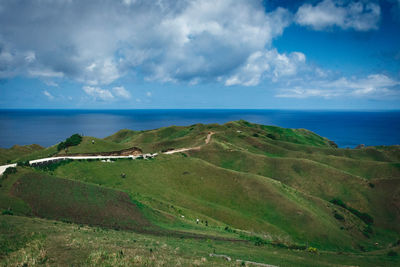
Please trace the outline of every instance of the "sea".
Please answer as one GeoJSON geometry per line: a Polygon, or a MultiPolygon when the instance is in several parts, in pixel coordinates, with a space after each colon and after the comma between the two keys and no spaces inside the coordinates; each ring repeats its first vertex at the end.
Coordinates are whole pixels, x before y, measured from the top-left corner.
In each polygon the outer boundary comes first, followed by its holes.
{"type": "Polygon", "coordinates": [[[42,146],[50,146],[63,140],[74,133],[101,138],[111,135],[121,129],[146,130],[174,125],[183,126],[199,123],[207,124],[212,123],[222,124],[231,121],[242,119],[254,123],[278,126],[288,128],[304,128],[312,131],[335,142],[341,147],[354,147],[361,143],[367,146],[400,144],[400,111],[328,111],[314,110],[310,111],[298,110],[264,110],[212,109],[196,109],[186,110],[158,109],[150,110],[145,110],[0,110],[0,147],[9,148],[14,145],[38,144],[42,146]]]}

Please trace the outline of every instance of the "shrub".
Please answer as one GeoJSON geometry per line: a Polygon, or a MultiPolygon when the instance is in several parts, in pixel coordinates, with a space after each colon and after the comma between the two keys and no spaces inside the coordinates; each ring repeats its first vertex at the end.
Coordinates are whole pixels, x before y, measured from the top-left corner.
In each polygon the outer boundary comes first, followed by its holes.
{"type": "Polygon", "coordinates": [[[3,210],[2,213],[2,215],[13,215],[13,214],[12,210],[3,210]]]}
{"type": "Polygon", "coordinates": [[[372,216],[368,215],[370,214],[364,213],[363,213],[353,208],[349,207],[348,206],[348,210],[355,215],[365,222],[366,224],[371,225],[372,225],[374,220],[373,220],[372,216]]]}
{"type": "Polygon", "coordinates": [[[261,246],[265,244],[265,241],[262,239],[258,237],[256,237],[255,240],[254,245],[257,246],[261,246]]]}
{"type": "Polygon", "coordinates": [[[232,233],[237,233],[237,231],[236,230],[231,228],[228,226],[226,226],[225,229],[225,231],[232,233]]]}
{"type": "Polygon", "coordinates": [[[29,161],[19,161],[18,163],[17,161],[17,166],[30,166],[29,161]]]}
{"type": "Polygon", "coordinates": [[[318,254],[318,252],[317,248],[312,247],[308,247],[307,250],[308,252],[316,254],[317,252],[318,254]]]}
{"type": "Polygon", "coordinates": [[[8,178],[6,177],[10,174],[13,174],[17,172],[17,168],[13,167],[8,167],[3,173],[3,179],[8,178]]]}
{"type": "Polygon", "coordinates": [[[347,209],[347,207],[345,203],[341,200],[337,198],[335,198],[330,201],[330,202],[334,204],[342,207],[346,209],[347,209]]]}
{"type": "Polygon", "coordinates": [[[267,137],[271,139],[276,140],[277,139],[275,135],[273,134],[269,134],[271,133],[267,134],[267,137]]]}
{"type": "Polygon", "coordinates": [[[368,226],[364,228],[363,231],[364,236],[367,236],[365,237],[370,238],[370,235],[373,234],[373,230],[371,226],[370,225],[366,225],[368,226]]]}
{"type": "Polygon", "coordinates": [[[329,140],[328,142],[331,147],[338,148],[338,145],[333,141],[329,140]]]}
{"type": "Polygon", "coordinates": [[[335,212],[334,217],[338,220],[339,220],[343,221],[344,220],[344,216],[340,215],[342,214],[336,213],[335,212]]]}
{"type": "Polygon", "coordinates": [[[13,167],[8,167],[4,172],[4,174],[13,174],[17,172],[17,168],[13,167]]]}
{"type": "Polygon", "coordinates": [[[59,143],[57,147],[58,151],[59,151],[66,148],[71,146],[75,146],[80,144],[82,140],[82,136],[78,134],[74,134],[68,138],[63,142],[59,143]]]}
{"type": "MultiPolygon", "coordinates": [[[[34,168],[46,171],[54,171],[59,167],[67,164],[73,161],[72,159],[67,159],[65,160],[61,160],[53,162],[47,164],[43,164],[34,166],[34,168]]],[[[79,161],[81,161],[80,159],[79,161]]]]}
{"type": "Polygon", "coordinates": [[[251,136],[255,137],[259,137],[259,134],[255,133],[251,136]]]}
{"type": "Polygon", "coordinates": [[[395,251],[392,250],[388,252],[387,255],[391,257],[399,256],[397,255],[399,254],[395,251]]]}
{"type": "Polygon", "coordinates": [[[335,198],[330,201],[330,202],[336,205],[340,206],[354,214],[354,215],[358,217],[368,225],[372,225],[374,221],[372,216],[366,213],[361,212],[353,208],[348,206],[341,200],[337,198],[335,198]]]}

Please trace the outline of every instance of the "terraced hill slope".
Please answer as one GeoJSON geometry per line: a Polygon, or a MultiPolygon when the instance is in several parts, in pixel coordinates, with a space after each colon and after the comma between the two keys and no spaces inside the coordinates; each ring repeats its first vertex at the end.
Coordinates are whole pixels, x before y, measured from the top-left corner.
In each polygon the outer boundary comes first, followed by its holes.
{"type": "MultiPolygon", "coordinates": [[[[127,265],[136,257],[124,258],[124,253],[118,256],[115,251],[127,249],[136,251],[142,260],[155,257],[166,264],[175,265],[176,258],[167,257],[172,251],[159,248],[157,256],[142,249],[143,245],[127,244],[128,237],[143,238],[150,242],[164,242],[167,247],[181,245],[177,258],[187,265],[231,264],[207,255],[217,252],[240,260],[248,260],[284,266],[322,266],[336,263],[367,266],[399,264],[400,236],[400,146],[370,147],[359,149],[340,149],[331,141],[305,129],[289,129],[253,124],[242,120],[220,125],[206,125],[198,124],[185,127],[174,126],[147,131],[122,130],[104,140],[85,136],[79,145],[70,148],[68,153],[98,153],[138,147],[145,153],[162,153],[154,159],[119,160],[109,162],[81,160],[55,163],[45,167],[18,167],[17,172],[2,178],[0,190],[0,207],[6,215],[0,216],[0,222],[14,231],[23,225],[27,231],[38,232],[47,236],[21,241],[17,236],[0,249],[0,257],[6,262],[17,262],[16,257],[30,246],[33,239],[42,242],[45,250],[54,238],[72,230],[73,226],[61,224],[49,231],[41,228],[52,220],[68,222],[85,228],[99,227],[105,231],[120,230],[121,234],[113,232],[112,243],[98,240],[102,234],[89,234],[103,245],[103,250],[85,243],[85,249],[77,259],[77,263],[91,265],[100,256],[96,264],[108,264],[118,258],[127,265]],[[183,153],[165,154],[161,152],[184,148],[183,153]],[[200,240],[207,240],[209,246],[200,245],[200,240]],[[40,217],[46,220],[36,221],[30,217],[40,217]]],[[[50,148],[37,152],[14,156],[9,159],[31,159],[41,153],[64,154],[50,148]]],[[[48,251],[48,262],[57,263],[56,254],[69,254],[62,248],[48,251]]],[[[7,234],[0,232],[0,237],[6,240],[7,234]]],[[[78,232],[75,237],[80,240],[83,233],[78,232]]]]}

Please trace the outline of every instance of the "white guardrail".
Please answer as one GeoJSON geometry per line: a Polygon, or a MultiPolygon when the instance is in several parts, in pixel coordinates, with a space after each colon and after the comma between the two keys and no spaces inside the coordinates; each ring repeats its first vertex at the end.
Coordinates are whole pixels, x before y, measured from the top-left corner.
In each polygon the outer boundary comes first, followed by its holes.
{"type": "MultiPolygon", "coordinates": [[[[133,159],[142,158],[146,159],[147,158],[153,158],[158,155],[158,153],[154,153],[154,154],[149,153],[147,154],[143,154],[135,156],[134,155],[122,156],[68,156],[52,157],[33,160],[29,161],[29,165],[33,165],[31,166],[37,165],[69,159],[74,160],[96,159],[97,160],[118,159],[129,158],[133,159]]],[[[0,175],[2,175],[7,168],[11,167],[15,167],[18,165],[15,163],[13,164],[4,165],[0,166],[0,175]]]]}

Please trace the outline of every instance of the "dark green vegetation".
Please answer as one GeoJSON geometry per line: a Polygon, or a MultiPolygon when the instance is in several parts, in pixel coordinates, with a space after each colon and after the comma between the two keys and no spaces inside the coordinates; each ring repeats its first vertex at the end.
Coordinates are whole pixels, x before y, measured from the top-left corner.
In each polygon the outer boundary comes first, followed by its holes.
{"type": "Polygon", "coordinates": [[[64,149],[68,148],[72,146],[76,146],[80,144],[82,140],[82,136],[78,134],[74,134],[68,138],[64,141],[59,143],[57,147],[57,150],[60,151],[64,149]]]}
{"type": "MultiPolygon", "coordinates": [[[[0,195],[0,209],[4,215],[0,216],[0,256],[5,264],[23,264],[23,259],[54,265],[72,263],[80,265],[172,265],[239,265],[246,260],[284,266],[330,266],[334,264],[368,266],[394,266],[400,263],[400,150],[398,146],[355,149],[338,149],[334,143],[309,131],[301,129],[286,129],[238,121],[220,125],[194,125],[186,127],[170,127],[147,131],[122,130],[104,140],[85,136],[78,145],[69,147],[67,153],[90,153],[114,151],[137,146],[145,153],[200,146],[202,148],[144,160],[119,160],[111,162],[91,161],[65,161],[37,168],[21,166],[1,180],[0,195]],[[224,254],[241,261],[228,263],[222,259],[209,257],[209,253],[224,254]],[[204,143],[209,132],[214,133],[209,144],[204,143]]],[[[19,160],[33,158],[33,153],[18,156],[19,160]]],[[[57,153],[52,146],[39,153],[57,153]]]]}

